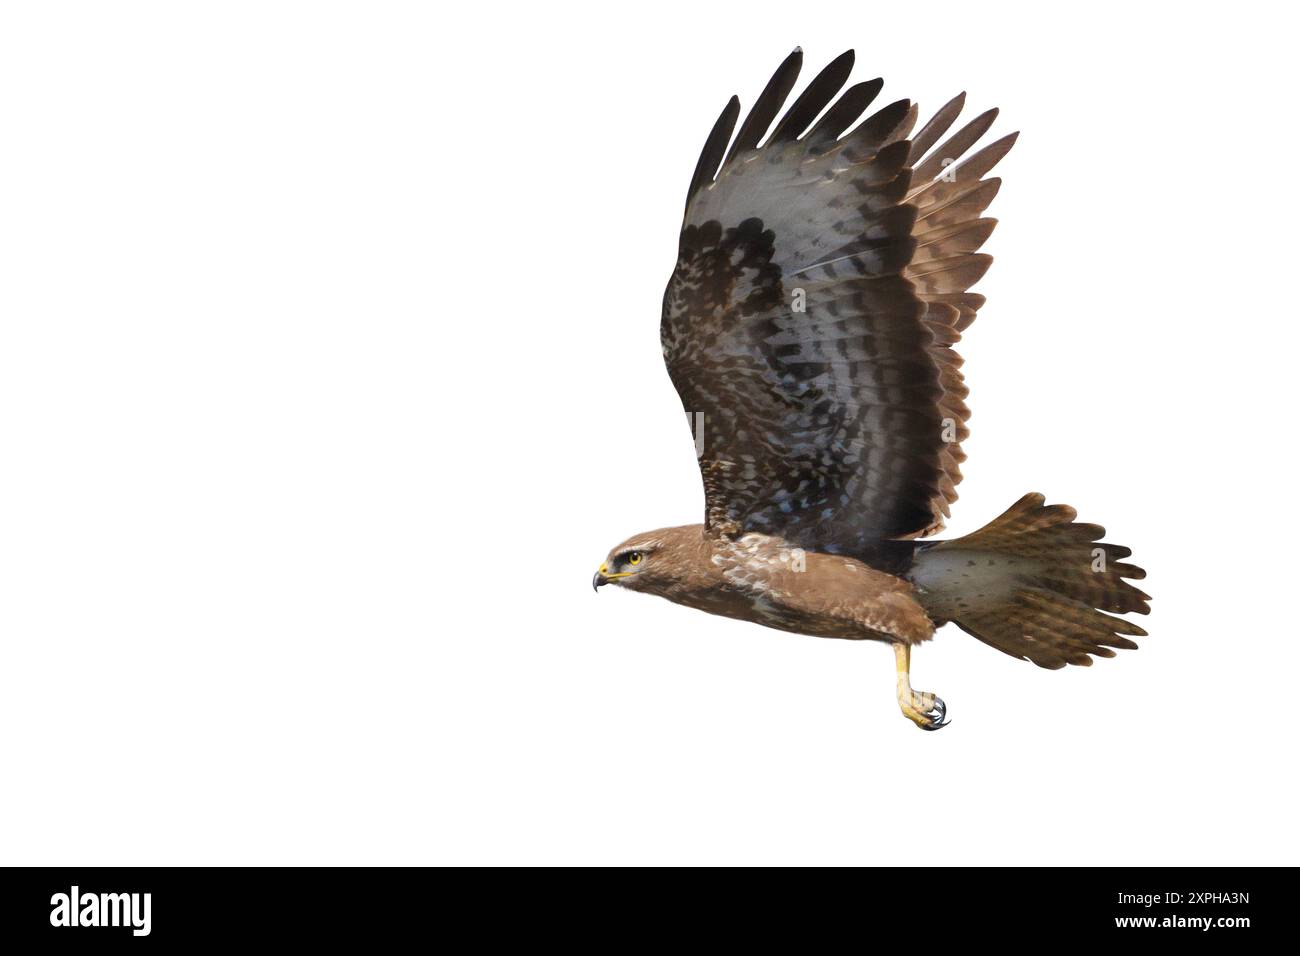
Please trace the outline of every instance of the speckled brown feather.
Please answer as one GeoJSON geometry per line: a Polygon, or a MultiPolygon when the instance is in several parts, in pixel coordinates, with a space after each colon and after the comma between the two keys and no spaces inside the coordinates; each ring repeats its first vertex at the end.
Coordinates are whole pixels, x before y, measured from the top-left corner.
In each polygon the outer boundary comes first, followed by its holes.
{"type": "Polygon", "coordinates": [[[932,638],[935,627],[907,581],[849,557],[802,551],[779,538],[751,533],[730,537],[693,525],[649,531],[626,540],[610,553],[606,562],[612,566],[619,554],[634,550],[646,554],[636,573],[616,579],[620,587],[668,598],[674,602],[706,612],[805,635],[843,639],[892,641],[913,644],[932,638]]]}

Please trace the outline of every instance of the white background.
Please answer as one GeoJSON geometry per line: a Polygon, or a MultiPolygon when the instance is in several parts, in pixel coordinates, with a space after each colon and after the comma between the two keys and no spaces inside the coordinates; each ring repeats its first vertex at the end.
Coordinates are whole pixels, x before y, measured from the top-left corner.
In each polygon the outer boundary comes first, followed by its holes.
{"type": "Polygon", "coordinates": [[[156,4],[6,6],[0,35],[0,862],[25,864],[474,863],[1296,864],[1294,727],[1295,245],[1293,27],[1244,3],[1223,19],[1188,7],[929,5],[924,12],[870,4],[562,5],[156,4]],[[656,326],[688,181],[706,132],[733,91],[748,105],[795,43],[807,52],[805,79],[850,44],[858,49],[857,79],[886,76],[881,104],[909,95],[928,112],[967,88],[970,115],[996,103],[1022,140],[1003,165],[987,305],[962,345],[975,417],[952,534],[973,531],[1030,489],[1071,505],[1134,550],[1155,601],[1143,647],[1087,669],[1043,672],[948,628],[914,656],[914,683],[947,698],[953,725],[924,735],[898,716],[888,647],[790,636],[589,584],[607,549],[637,530],[700,520],[702,499],[688,431],[659,357],[656,326]]]}

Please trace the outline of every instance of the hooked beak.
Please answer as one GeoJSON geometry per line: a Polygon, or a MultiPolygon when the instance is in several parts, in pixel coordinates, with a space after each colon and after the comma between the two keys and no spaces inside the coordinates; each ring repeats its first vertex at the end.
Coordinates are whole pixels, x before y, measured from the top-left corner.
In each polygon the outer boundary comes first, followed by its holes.
{"type": "Polygon", "coordinates": [[[631,576],[632,572],[627,572],[609,573],[608,564],[602,564],[596,573],[593,578],[593,590],[596,590],[614,580],[631,576]]]}

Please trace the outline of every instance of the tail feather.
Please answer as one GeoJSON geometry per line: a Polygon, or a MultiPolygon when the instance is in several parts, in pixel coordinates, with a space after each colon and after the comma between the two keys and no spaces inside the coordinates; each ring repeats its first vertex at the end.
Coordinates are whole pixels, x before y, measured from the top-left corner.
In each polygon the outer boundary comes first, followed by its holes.
{"type": "Polygon", "coordinates": [[[1149,613],[1149,596],[1127,582],[1145,577],[1144,569],[1121,560],[1132,555],[1129,548],[1100,541],[1106,533],[1100,525],[1076,522],[1076,510],[1064,505],[1046,505],[1043,495],[1029,493],[989,524],[966,537],[919,546],[910,576],[928,613],[938,621],[951,621],[970,634],[1004,652],[1053,670],[1068,664],[1091,665],[1093,656],[1114,657],[1114,648],[1134,649],[1138,646],[1128,637],[1146,635],[1142,627],[1111,614],[1149,613]]]}

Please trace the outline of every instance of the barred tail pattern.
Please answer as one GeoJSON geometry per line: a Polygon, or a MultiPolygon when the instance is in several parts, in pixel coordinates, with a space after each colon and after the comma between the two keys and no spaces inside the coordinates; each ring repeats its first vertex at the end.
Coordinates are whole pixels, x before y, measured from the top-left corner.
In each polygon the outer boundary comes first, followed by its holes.
{"type": "Polygon", "coordinates": [[[1114,657],[1114,648],[1137,649],[1132,638],[1147,634],[1141,627],[1113,614],[1149,613],[1148,596],[1128,582],[1145,577],[1144,569],[1123,560],[1132,554],[1129,548],[1101,541],[1106,532],[1100,525],[1077,522],[1075,509],[1062,505],[1046,505],[1042,494],[1028,494],[988,525],[962,538],[919,545],[910,575],[923,605],[936,623],[950,621],[982,641],[1006,653],[1054,670],[1067,664],[1090,665],[1094,656],[1114,657]]]}

